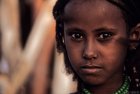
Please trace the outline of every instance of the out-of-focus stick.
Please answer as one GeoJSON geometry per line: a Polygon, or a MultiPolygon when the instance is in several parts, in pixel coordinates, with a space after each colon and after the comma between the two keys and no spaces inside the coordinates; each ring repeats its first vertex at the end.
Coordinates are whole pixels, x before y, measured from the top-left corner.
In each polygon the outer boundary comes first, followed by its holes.
{"type": "Polygon", "coordinates": [[[11,68],[13,68],[17,62],[17,57],[19,57],[21,52],[20,34],[19,29],[19,11],[18,0],[1,0],[1,24],[2,40],[2,52],[3,56],[11,63],[9,63],[11,68]]]}
{"type": "Polygon", "coordinates": [[[40,53],[44,42],[49,32],[49,31],[52,27],[52,23],[54,23],[54,20],[51,13],[52,9],[53,6],[55,2],[53,1],[55,0],[49,0],[45,2],[44,3],[44,4],[42,8],[42,10],[39,15],[38,14],[37,20],[36,20],[30,35],[25,48],[22,54],[22,58],[20,60],[21,63],[19,63],[18,71],[15,71],[12,76],[12,84],[16,91],[20,86],[21,86],[26,78],[27,78],[35,64],[38,56],[39,56],[40,53]]]}
{"type": "Polygon", "coordinates": [[[2,44],[1,42],[2,49],[1,47],[2,52],[2,56],[9,62],[3,62],[6,64],[2,64],[4,65],[8,65],[7,70],[11,70],[9,72],[5,71],[4,67],[1,65],[0,66],[0,73],[1,71],[0,78],[0,94],[12,94],[10,75],[13,75],[9,73],[14,69],[14,68],[17,62],[17,58],[18,58],[21,52],[20,38],[19,27],[19,9],[18,11],[19,7],[18,0],[1,0],[0,3],[0,8],[1,6],[0,11],[1,12],[0,15],[1,15],[0,17],[1,25],[0,23],[1,30],[1,34],[2,36],[1,40],[2,44]]]}

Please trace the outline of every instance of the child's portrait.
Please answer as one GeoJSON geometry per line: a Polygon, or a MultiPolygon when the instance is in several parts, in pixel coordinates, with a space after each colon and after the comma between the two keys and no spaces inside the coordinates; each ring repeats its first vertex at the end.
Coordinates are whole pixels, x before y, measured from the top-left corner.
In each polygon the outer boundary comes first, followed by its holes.
{"type": "Polygon", "coordinates": [[[140,4],[138,0],[57,0],[56,4],[54,7],[53,14],[56,21],[56,35],[57,47],[58,51],[64,53],[65,61],[65,65],[67,73],[72,74],[74,79],[78,82],[77,92],[72,94],[140,94],[140,35],[140,4]]]}
{"type": "Polygon", "coordinates": [[[140,0],[0,0],[0,94],[140,94],[140,0]]]}

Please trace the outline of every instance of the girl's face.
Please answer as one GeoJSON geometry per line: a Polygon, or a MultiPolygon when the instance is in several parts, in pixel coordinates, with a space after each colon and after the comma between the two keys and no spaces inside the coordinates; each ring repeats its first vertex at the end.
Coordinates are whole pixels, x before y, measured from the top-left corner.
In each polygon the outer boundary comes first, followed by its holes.
{"type": "Polygon", "coordinates": [[[96,85],[108,83],[116,80],[122,76],[124,61],[126,54],[127,46],[123,44],[127,39],[128,37],[126,31],[126,24],[123,18],[123,16],[120,9],[114,5],[110,3],[105,0],[71,0],[66,6],[64,12],[64,41],[70,62],[74,70],[82,80],[88,84],[92,85],[96,85]]]}

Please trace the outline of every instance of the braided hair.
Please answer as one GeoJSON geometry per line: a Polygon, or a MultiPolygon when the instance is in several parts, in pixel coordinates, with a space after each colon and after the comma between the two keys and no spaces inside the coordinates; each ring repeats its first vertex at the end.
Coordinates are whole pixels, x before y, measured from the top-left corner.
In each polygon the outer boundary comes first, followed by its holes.
{"type": "MultiPolygon", "coordinates": [[[[56,34],[57,48],[58,52],[62,52],[64,53],[64,57],[65,65],[67,73],[72,74],[73,74],[73,78],[79,81],[80,80],[77,76],[75,72],[73,70],[67,55],[67,50],[66,52],[65,44],[63,42],[64,30],[64,26],[63,17],[65,6],[72,0],[57,0],[57,1],[54,7],[53,11],[53,15],[56,21],[56,34]]],[[[109,2],[113,4],[119,8],[121,9],[124,19],[126,22],[128,29],[128,35],[130,30],[130,29],[135,26],[139,23],[140,23],[140,0],[106,0],[109,2]]],[[[126,59],[125,66],[125,70],[126,76],[127,74],[130,79],[131,83],[130,91],[132,89],[133,91],[136,90],[140,92],[140,45],[139,45],[138,45],[137,49],[132,51],[128,50],[128,53],[126,59]]],[[[138,42],[138,44],[140,44],[140,41],[136,41],[134,42],[138,42]]]]}

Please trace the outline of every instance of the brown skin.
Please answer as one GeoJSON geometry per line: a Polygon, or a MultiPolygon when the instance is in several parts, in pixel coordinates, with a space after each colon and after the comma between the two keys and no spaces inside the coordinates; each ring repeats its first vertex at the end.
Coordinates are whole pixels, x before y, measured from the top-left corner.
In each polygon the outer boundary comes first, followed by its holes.
{"type": "Polygon", "coordinates": [[[73,0],[67,5],[66,6],[64,12],[64,41],[68,55],[71,64],[74,70],[82,80],[84,84],[89,90],[95,94],[111,94],[118,89],[121,85],[123,81],[123,69],[125,57],[127,53],[127,46],[123,44],[122,40],[123,41],[127,40],[128,38],[126,26],[123,16],[120,9],[119,8],[104,0],[73,0]]]}

